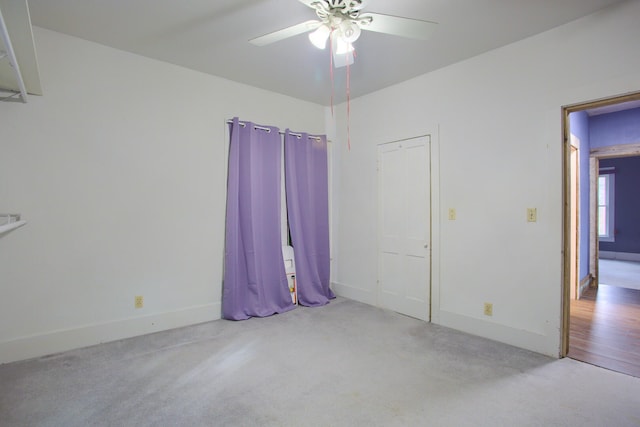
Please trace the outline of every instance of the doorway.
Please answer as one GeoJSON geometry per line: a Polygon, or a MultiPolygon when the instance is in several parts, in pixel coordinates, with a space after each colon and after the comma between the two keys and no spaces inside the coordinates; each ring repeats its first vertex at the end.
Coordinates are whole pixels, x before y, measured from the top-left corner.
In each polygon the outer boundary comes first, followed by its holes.
{"type": "Polygon", "coordinates": [[[378,145],[378,276],[377,305],[400,313],[426,321],[430,321],[431,285],[431,141],[429,136],[415,138],[387,143],[378,145]]]}
{"type": "MultiPolygon", "coordinates": [[[[640,352],[637,362],[632,362],[630,371],[606,365],[606,359],[614,353],[600,349],[610,347],[617,329],[616,322],[624,322],[618,317],[622,310],[610,309],[611,315],[603,316],[604,309],[621,300],[611,292],[598,289],[599,269],[599,237],[602,233],[602,225],[605,215],[603,208],[597,204],[598,196],[597,191],[600,159],[628,156],[640,150],[640,145],[627,142],[623,145],[601,144],[588,140],[584,146],[578,141],[570,128],[569,114],[577,112],[589,117],[601,114],[606,114],[640,107],[640,92],[627,95],[563,107],[564,150],[563,194],[564,202],[563,324],[561,356],[573,357],[583,350],[590,351],[592,359],[584,361],[628,373],[637,372],[636,368],[640,365],[640,352]],[[582,155],[575,154],[583,149],[582,155]]],[[[609,357],[615,362],[616,357],[609,357]]],[[[626,334],[637,334],[632,331],[626,334]]],[[[628,353],[628,349],[621,350],[628,353]]]]}

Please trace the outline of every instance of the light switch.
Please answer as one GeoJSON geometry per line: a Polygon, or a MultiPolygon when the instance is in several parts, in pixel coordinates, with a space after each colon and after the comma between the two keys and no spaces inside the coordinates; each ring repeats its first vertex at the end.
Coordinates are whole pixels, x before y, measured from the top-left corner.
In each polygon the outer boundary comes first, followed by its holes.
{"type": "Polygon", "coordinates": [[[455,208],[449,208],[448,217],[449,220],[456,220],[456,212],[455,208]]]}
{"type": "Polygon", "coordinates": [[[536,222],[537,220],[537,209],[535,208],[527,208],[527,221],[530,222],[536,222]]]}

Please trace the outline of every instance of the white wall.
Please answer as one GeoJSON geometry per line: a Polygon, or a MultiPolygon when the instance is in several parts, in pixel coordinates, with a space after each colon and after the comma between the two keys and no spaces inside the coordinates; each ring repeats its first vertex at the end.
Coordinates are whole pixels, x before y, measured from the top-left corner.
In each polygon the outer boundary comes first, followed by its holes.
{"type": "Polygon", "coordinates": [[[440,259],[434,279],[434,322],[550,355],[559,355],[560,338],[562,278],[562,150],[561,106],[569,104],[640,90],[640,60],[637,43],[640,38],[640,2],[632,1],[536,36],[352,101],[351,108],[351,152],[346,151],[345,105],[337,111],[338,133],[343,143],[334,147],[339,185],[334,186],[334,254],[337,266],[334,287],[338,293],[367,302],[375,302],[377,246],[376,144],[424,134],[439,126],[440,172],[440,259]],[[526,208],[537,207],[538,223],[526,223],[526,208]],[[483,302],[493,302],[493,317],[483,316],[483,302]],[[457,221],[447,221],[447,208],[457,209],[457,221]]]}
{"type": "Polygon", "coordinates": [[[42,29],[34,28],[44,93],[43,97],[32,96],[26,105],[0,101],[0,212],[20,212],[28,225],[0,237],[0,363],[219,318],[223,259],[225,196],[225,119],[238,115],[241,119],[321,134],[325,126],[325,108],[42,29]],[[144,295],[145,308],[134,310],[134,295],[144,295]]]}

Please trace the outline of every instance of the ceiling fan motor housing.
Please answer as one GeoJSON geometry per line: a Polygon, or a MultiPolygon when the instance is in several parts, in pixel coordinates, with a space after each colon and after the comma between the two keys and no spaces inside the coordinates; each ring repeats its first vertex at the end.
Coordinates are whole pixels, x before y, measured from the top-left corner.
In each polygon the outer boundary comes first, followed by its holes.
{"type": "Polygon", "coordinates": [[[370,16],[364,17],[358,17],[363,6],[363,0],[319,0],[310,4],[316,11],[317,15],[323,23],[333,31],[338,31],[340,36],[348,43],[355,41],[359,36],[361,32],[360,26],[369,24],[372,19],[370,16]]]}
{"type": "Polygon", "coordinates": [[[343,14],[348,15],[355,12],[356,13],[363,8],[363,0],[319,0],[310,4],[317,9],[322,9],[327,12],[340,10],[343,14]]]}

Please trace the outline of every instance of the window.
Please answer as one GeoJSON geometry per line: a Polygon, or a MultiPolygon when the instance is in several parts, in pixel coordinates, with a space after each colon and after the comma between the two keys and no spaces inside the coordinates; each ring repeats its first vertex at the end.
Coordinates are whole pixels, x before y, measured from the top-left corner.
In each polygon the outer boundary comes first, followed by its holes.
{"type": "Polygon", "coordinates": [[[614,214],[615,176],[612,172],[599,175],[598,180],[598,236],[601,241],[610,242],[615,241],[614,230],[614,214]]]}

